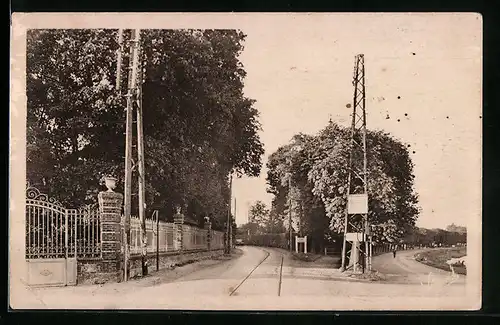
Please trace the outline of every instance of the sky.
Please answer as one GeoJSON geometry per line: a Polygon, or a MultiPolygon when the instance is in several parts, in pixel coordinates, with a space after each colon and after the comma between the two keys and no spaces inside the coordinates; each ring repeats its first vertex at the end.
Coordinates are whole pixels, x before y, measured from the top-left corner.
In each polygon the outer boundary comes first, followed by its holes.
{"type": "MultiPolygon", "coordinates": [[[[142,28],[210,28],[241,29],[247,36],[240,59],[247,73],[244,90],[246,96],[256,100],[255,106],[259,110],[262,129],[260,135],[265,147],[261,177],[236,179],[233,184],[233,194],[236,201],[236,220],[238,224],[247,223],[248,207],[258,199],[270,205],[272,197],[266,192],[267,156],[290,141],[293,135],[299,133],[315,134],[327,125],[329,119],[348,127],[351,110],[345,106],[351,104],[353,93],[352,80],[355,54],[365,54],[367,128],[374,130],[384,130],[410,146],[410,154],[414,163],[415,191],[419,196],[421,213],[416,225],[431,228],[438,227],[443,228],[452,223],[480,229],[477,221],[481,220],[482,134],[482,19],[479,14],[379,13],[296,14],[278,13],[236,13],[148,14],[146,19],[143,14],[77,14],[51,17],[43,14],[17,15],[12,39],[17,40],[17,62],[11,64],[18,78],[14,80],[11,92],[23,94],[25,61],[21,54],[25,51],[25,28],[130,28],[134,26],[142,28]]],[[[25,134],[21,132],[11,140],[23,142],[25,134]]],[[[17,99],[25,111],[24,95],[17,99]]],[[[13,108],[14,119],[23,117],[13,108]]],[[[19,194],[22,201],[24,190],[20,189],[19,194]]]]}
{"type": "Polygon", "coordinates": [[[386,131],[410,146],[410,155],[414,163],[415,190],[419,197],[422,212],[417,222],[418,227],[443,228],[452,223],[465,226],[481,213],[481,149],[482,25],[481,16],[472,14],[464,15],[354,15],[345,14],[332,16],[324,15],[303,16],[290,20],[272,19],[264,15],[246,24],[243,20],[241,29],[247,36],[244,50],[240,57],[247,73],[244,91],[246,96],[255,99],[262,126],[261,139],[265,147],[261,177],[236,179],[233,184],[233,196],[236,202],[236,220],[238,224],[247,222],[249,206],[259,199],[270,205],[272,196],[266,193],[266,164],[268,155],[289,142],[293,135],[301,132],[313,135],[326,126],[329,119],[348,127],[351,110],[345,106],[352,102],[353,89],[352,82],[355,54],[365,54],[367,129],[386,131]]]}

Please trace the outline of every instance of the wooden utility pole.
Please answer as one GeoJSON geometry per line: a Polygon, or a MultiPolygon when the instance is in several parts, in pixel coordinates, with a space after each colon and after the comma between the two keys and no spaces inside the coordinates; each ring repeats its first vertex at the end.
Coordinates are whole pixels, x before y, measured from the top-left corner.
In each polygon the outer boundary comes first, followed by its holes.
{"type": "MultiPolygon", "coordinates": [[[[137,94],[137,83],[138,53],[139,30],[131,30],[130,51],[130,55],[128,71],[128,90],[126,96],[126,106],[125,161],[124,212],[125,226],[124,243],[125,247],[124,252],[124,280],[127,281],[129,276],[128,271],[128,261],[130,254],[129,247],[130,235],[129,237],[131,209],[132,185],[132,171],[134,167],[132,158],[133,140],[133,107],[137,94]]],[[[120,82],[120,73],[121,67],[117,65],[117,70],[118,74],[117,79],[117,87],[119,90],[120,82]]],[[[119,33],[119,42],[123,42],[123,32],[120,28],[119,33]]],[[[118,63],[121,63],[121,49],[118,55],[118,63]]],[[[122,44],[120,44],[120,48],[122,48],[122,44]]]]}
{"type": "MultiPolygon", "coordinates": [[[[231,247],[233,247],[234,230],[232,225],[232,221],[231,223],[231,247]]],[[[233,215],[236,220],[236,203],[237,205],[236,196],[234,199],[234,213],[233,215]]]]}
{"type": "Polygon", "coordinates": [[[156,271],[159,271],[159,211],[155,209],[154,213],[156,216],[156,220],[155,218],[156,224],[156,271]]]}
{"type": "MultiPolygon", "coordinates": [[[[148,275],[147,255],[147,237],[145,215],[145,210],[146,206],[145,199],[145,179],[144,148],[143,125],[142,95],[143,71],[142,63],[141,66],[140,78],[138,81],[136,102],[137,100],[137,124],[136,122],[137,131],[138,178],[139,212],[139,217],[141,225],[140,229],[141,247],[141,255],[142,275],[144,276],[148,275]]],[[[136,42],[140,42],[140,30],[136,30],[136,42]]]]}
{"type": "Polygon", "coordinates": [[[293,234],[292,227],[292,205],[291,186],[291,176],[290,174],[289,183],[289,251],[292,252],[292,238],[293,234]]]}
{"type": "Polygon", "coordinates": [[[230,239],[231,231],[231,214],[232,210],[231,206],[232,198],[232,182],[233,176],[231,172],[230,176],[229,185],[229,195],[230,193],[227,221],[226,238],[227,236],[226,251],[228,255],[231,251],[231,243],[230,239]]]}
{"type": "Polygon", "coordinates": [[[118,33],[118,42],[119,48],[117,52],[117,60],[116,81],[116,88],[119,93],[120,93],[121,85],[121,70],[123,51],[123,30],[119,28],[118,33]]]}
{"type": "MultiPolygon", "coordinates": [[[[124,281],[127,281],[128,277],[128,273],[129,239],[128,229],[126,226],[130,217],[131,207],[131,162],[132,136],[131,132],[132,116],[132,109],[129,101],[127,100],[126,113],[125,156],[124,202],[124,231],[122,241],[123,239],[124,253],[124,281]]],[[[119,48],[117,52],[116,86],[116,89],[119,95],[121,95],[121,70],[123,51],[123,29],[118,29],[118,42],[119,48]]],[[[131,70],[129,70],[129,80],[131,76],[131,70]]],[[[128,89],[127,95],[130,95],[130,89],[128,89]]]]}

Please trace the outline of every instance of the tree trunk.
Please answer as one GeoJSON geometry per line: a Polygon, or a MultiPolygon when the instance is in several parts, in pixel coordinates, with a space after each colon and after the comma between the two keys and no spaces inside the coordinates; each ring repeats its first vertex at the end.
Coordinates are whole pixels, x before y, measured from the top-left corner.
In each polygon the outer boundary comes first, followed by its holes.
{"type": "Polygon", "coordinates": [[[72,152],[75,160],[78,160],[79,155],[78,144],[78,135],[75,136],[71,138],[72,148],[72,152]]]}

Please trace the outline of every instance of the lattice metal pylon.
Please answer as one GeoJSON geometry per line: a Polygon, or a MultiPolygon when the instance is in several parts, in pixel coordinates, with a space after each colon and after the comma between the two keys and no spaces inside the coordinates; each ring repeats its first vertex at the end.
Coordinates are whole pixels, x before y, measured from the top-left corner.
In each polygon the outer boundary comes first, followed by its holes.
{"type": "Polygon", "coordinates": [[[364,54],[357,54],[355,60],[353,82],[354,89],[352,118],[349,161],[348,171],[347,202],[344,224],[344,236],[342,254],[342,270],[352,269],[356,273],[360,268],[363,273],[371,268],[371,243],[370,228],[368,222],[368,200],[367,177],[367,158],[366,135],[365,87],[365,73],[364,54]]]}

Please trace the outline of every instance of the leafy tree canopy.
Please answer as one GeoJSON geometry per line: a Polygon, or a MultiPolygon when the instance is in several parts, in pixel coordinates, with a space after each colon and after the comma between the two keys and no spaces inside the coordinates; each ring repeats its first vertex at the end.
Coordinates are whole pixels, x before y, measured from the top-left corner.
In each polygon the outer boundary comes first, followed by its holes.
{"type": "Polygon", "coordinates": [[[250,207],[249,216],[249,222],[245,225],[245,229],[249,230],[250,234],[263,233],[280,233],[284,231],[283,224],[283,217],[276,213],[276,210],[272,208],[270,210],[263,201],[257,201],[250,207]]]}
{"type": "MultiPolygon", "coordinates": [[[[349,146],[350,136],[349,130],[331,122],[328,126],[315,136],[299,134],[295,136],[290,144],[280,148],[270,156],[267,164],[268,172],[267,178],[268,192],[274,194],[273,204],[280,210],[287,209],[287,201],[291,201],[296,215],[300,216],[302,229],[307,233],[330,238],[343,232],[347,197],[346,190],[348,175],[349,146]],[[300,211],[295,210],[293,202],[299,202],[300,211]]],[[[414,225],[419,212],[417,195],[413,192],[413,166],[406,147],[388,134],[378,131],[369,131],[367,135],[368,163],[369,218],[376,242],[389,242],[403,237],[414,225]]]]}
{"type": "MultiPolygon", "coordinates": [[[[243,49],[244,34],[235,30],[142,30],[141,35],[141,58],[144,75],[142,88],[143,96],[146,184],[147,204],[163,207],[166,214],[171,214],[175,204],[183,204],[191,214],[201,218],[206,215],[214,217],[214,227],[222,225],[229,201],[228,174],[233,171],[239,175],[259,176],[263,146],[258,135],[260,127],[254,101],[243,96],[243,83],[246,73],[238,57],[243,49]]],[[[98,29],[73,30],[30,30],[28,34],[27,53],[27,160],[28,180],[44,189],[70,207],[94,201],[99,190],[99,180],[103,173],[113,173],[123,181],[124,169],[124,139],[125,105],[124,96],[127,80],[128,53],[124,53],[121,92],[115,89],[116,70],[117,31],[98,29]]],[[[124,36],[126,43],[130,36],[127,32],[124,36]]]]}

